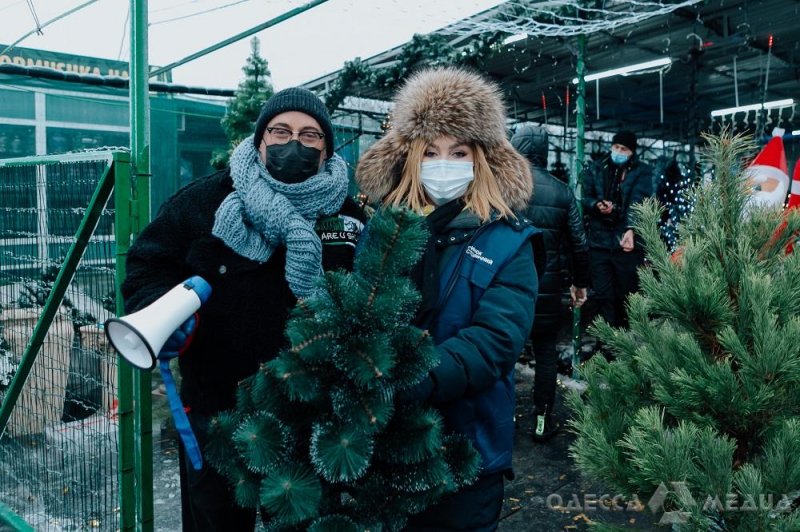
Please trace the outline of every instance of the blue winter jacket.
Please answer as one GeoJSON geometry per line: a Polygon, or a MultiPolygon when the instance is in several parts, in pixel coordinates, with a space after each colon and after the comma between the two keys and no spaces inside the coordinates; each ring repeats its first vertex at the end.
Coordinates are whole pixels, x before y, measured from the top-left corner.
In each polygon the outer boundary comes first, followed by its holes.
{"type": "Polygon", "coordinates": [[[525,220],[498,220],[481,225],[475,216],[462,212],[441,235],[433,235],[440,250],[439,269],[439,300],[435,314],[422,326],[427,326],[441,355],[441,362],[431,373],[433,388],[429,401],[443,413],[447,430],[463,434],[470,438],[483,459],[481,475],[503,471],[510,472],[514,429],[514,367],[532,326],[538,282],[531,239],[539,232],[525,220]]]}

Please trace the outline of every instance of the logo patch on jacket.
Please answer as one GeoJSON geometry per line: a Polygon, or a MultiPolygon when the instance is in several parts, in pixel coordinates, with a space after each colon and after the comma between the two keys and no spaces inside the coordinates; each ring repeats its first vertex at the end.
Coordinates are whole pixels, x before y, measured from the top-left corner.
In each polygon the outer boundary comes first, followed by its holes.
{"type": "Polygon", "coordinates": [[[467,255],[475,259],[483,262],[489,265],[493,264],[494,260],[490,258],[484,256],[482,251],[471,245],[467,247],[466,252],[467,255]]]}
{"type": "Polygon", "coordinates": [[[341,214],[318,220],[315,229],[322,242],[323,245],[345,245],[355,247],[364,226],[362,222],[355,218],[341,214]]]}

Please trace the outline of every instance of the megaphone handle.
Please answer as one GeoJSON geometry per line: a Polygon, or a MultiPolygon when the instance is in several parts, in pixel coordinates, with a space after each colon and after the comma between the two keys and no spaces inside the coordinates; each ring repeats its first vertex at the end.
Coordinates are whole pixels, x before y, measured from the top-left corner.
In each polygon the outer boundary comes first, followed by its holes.
{"type": "Polygon", "coordinates": [[[159,364],[160,369],[167,393],[168,400],[175,425],[194,470],[199,471],[203,466],[203,462],[200,448],[192,429],[177,390],[173,376],[169,367],[169,360],[161,360],[159,364]]]}

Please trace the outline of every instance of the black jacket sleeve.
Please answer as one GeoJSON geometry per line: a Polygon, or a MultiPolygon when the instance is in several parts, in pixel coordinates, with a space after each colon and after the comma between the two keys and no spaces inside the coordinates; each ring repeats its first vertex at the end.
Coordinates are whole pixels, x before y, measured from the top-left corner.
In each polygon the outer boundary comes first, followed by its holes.
{"type": "Polygon", "coordinates": [[[634,224],[634,216],[632,206],[642,202],[645,198],[654,196],[653,183],[653,175],[652,168],[647,164],[639,163],[631,173],[635,172],[635,175],[631,175],[631,189],[626,199],[626,205],[624,206],[626,213],[626,226],[629,230],[634,224]]]}
{"type": "Polygon", "coordinates": [[[582,189],[582,196],[581,203],[585,214],[600,214],[597,210],[597,203],[602,200],[602,188],[604,177],[601,166],[595,163],[587,165],[584,173],[584,177],[582,189]]]}
{"type": "Polygon", "coordinates": [[[126,262],[126,277],[121,289],[125,302],[125,311],[129,313],[143,308],[181,282],[193,275],[186,259],[192,240],[197,231],[196,223],[207,205],[197,204],[191,191],[192,185],[188,189],[183,189],[175,194],[164,204],[155,218],[150,222],[136,239],[129,251],[126,262]]]}
{"type": "Polygon", "coordinates": [[[567,222],[566,234],[569,240],[571,251],[572,272],[573,284],[579,288],[588,288],[590,280],[589,263],[588,244],[581,214],[573,194],[570,193],[567,222]]]}

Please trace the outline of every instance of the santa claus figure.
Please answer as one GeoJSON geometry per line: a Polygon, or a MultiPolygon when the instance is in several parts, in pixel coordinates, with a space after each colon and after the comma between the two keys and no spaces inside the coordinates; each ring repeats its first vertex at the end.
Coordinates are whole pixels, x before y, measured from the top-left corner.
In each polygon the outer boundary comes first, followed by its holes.
{"type": "Polygon", "coordinates": [[[784,130],[777,128],[773,130],[773,137],[752,162],[747,170],[747,176],[754,190],[751,199],[751,204],[766,207],[776,207],[782,209],[784,205],[789,187],[788,169],[782,137],[784,130]]]}

